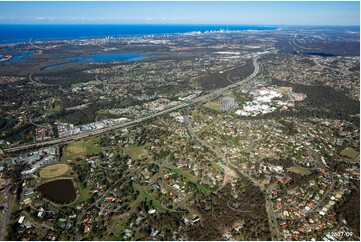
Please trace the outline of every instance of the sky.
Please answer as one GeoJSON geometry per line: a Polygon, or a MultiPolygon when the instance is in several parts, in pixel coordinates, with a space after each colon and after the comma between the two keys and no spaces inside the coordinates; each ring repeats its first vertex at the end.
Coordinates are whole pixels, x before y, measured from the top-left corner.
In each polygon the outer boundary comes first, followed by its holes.
{"type": "Polygon", "coordinates": [[[353,2],[0,2],[0,24],[214,24],[257,25],[360,25],[360,4],[357,0],[353,2]]]}

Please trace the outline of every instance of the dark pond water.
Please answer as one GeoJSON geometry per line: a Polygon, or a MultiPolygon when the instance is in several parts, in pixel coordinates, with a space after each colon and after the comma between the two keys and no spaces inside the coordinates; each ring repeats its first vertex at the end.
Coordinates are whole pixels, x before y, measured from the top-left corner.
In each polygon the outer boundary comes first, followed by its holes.
{"type": "Polygon", "coordinates": [[[22,135],[18,132],[15,133],[14,133],[9,137],[9,141],[14,142],[14,141],[18,141],[22,139],[22,135]]]}
{"type": "Polygon", "coordinates": [[[306,53],[304,54],[310,55],[324,57],[331,57],[336,55],[327,53],[316,52],[308,52],[310,53],[306,53]]]}
{"type": "Polygon", "coordinates": [[[0,129],[2,129],[6,127],[10,122],[9,118],[6,117],[1,120],[0,121],[0,129]]]}
{"type": "Polygon", "coordinates": [[[60,179],[58,180],[50,181],[38,186],[37,190],[46,198],[53,202],[61,204],[65,204],[73,202],[76,198],[76,192],[75,188],[71,179],[60,179]]]}

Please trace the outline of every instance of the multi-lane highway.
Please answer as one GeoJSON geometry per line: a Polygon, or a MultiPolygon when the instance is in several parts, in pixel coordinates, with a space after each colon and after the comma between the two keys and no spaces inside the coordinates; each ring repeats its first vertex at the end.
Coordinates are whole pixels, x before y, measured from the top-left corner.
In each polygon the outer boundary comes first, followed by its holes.
{"type": "Polygon", "coordinates": [[[181,104],[165,110],[143,117],[127,122],[107,127],[100,129],[85,131],[81,133],[72,135],[67,137],[57,138],[47,141],[11,147],[4,149],[4,153],[9,153],[20,152],[26,150],[48,146],[67,143],[73,141],[78,140],[92,136],[100,135],[109,132],[119,129],[135,125],[143,122],[178,110],[195,104],[206,100],[210,98],[215,98],[225,93],[230,90],[245,84],[254,78],[258,74],[259,70],[259,66],[257,62],[258,56],[253,58],[254,70],[252,74],[246,78],[240,81],[223,88],[218,89],[205,95],[200,96],[189,102],[181,104]]]}
{"type": "Polygon", "coordinates": [[[0,224],[0,241],[4,241],[5,237],[6,230],[7,228],[10,215],[10,211],[11,207],[12,197],[10,191],[10,187],[8,186],[5,193],[7,197],[7,205],[9,205],[5,208],[4,209],[2,218],[0,224]]]}

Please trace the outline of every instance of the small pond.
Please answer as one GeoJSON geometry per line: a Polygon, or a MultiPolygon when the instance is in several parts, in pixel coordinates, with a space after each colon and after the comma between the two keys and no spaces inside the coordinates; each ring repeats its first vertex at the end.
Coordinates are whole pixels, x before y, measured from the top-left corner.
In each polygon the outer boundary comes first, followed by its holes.
{"type": "Polygon", "coordinates": [[[51,201],[55,203],[62,204],[67,204],[73,202],[76,198],[76,191],[72,180],[70,179],[58,179],[41,184],[37,189],[44,197],[51,201]]]}

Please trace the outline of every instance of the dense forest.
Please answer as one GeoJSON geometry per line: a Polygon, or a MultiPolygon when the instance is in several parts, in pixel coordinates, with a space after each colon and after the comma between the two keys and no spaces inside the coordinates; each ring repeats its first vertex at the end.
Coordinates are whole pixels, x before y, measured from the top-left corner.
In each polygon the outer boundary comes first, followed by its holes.
{"type": "Polygon", "coordinates": [[[248,60],[245,65],[237,67],[231,70],[223,72],[223,73],[216,72],[210,73],[207,75],[202,76],[196,79],[196,80],[199,84],[200,87],[205,90],[210,90],[227,86],[231,84],[232,84],[228,79],[228,77],[232,81],[238,81],[243,79],[250,75],[251,75],[254,70],[253,63],[251,60],[248,60]]]}

